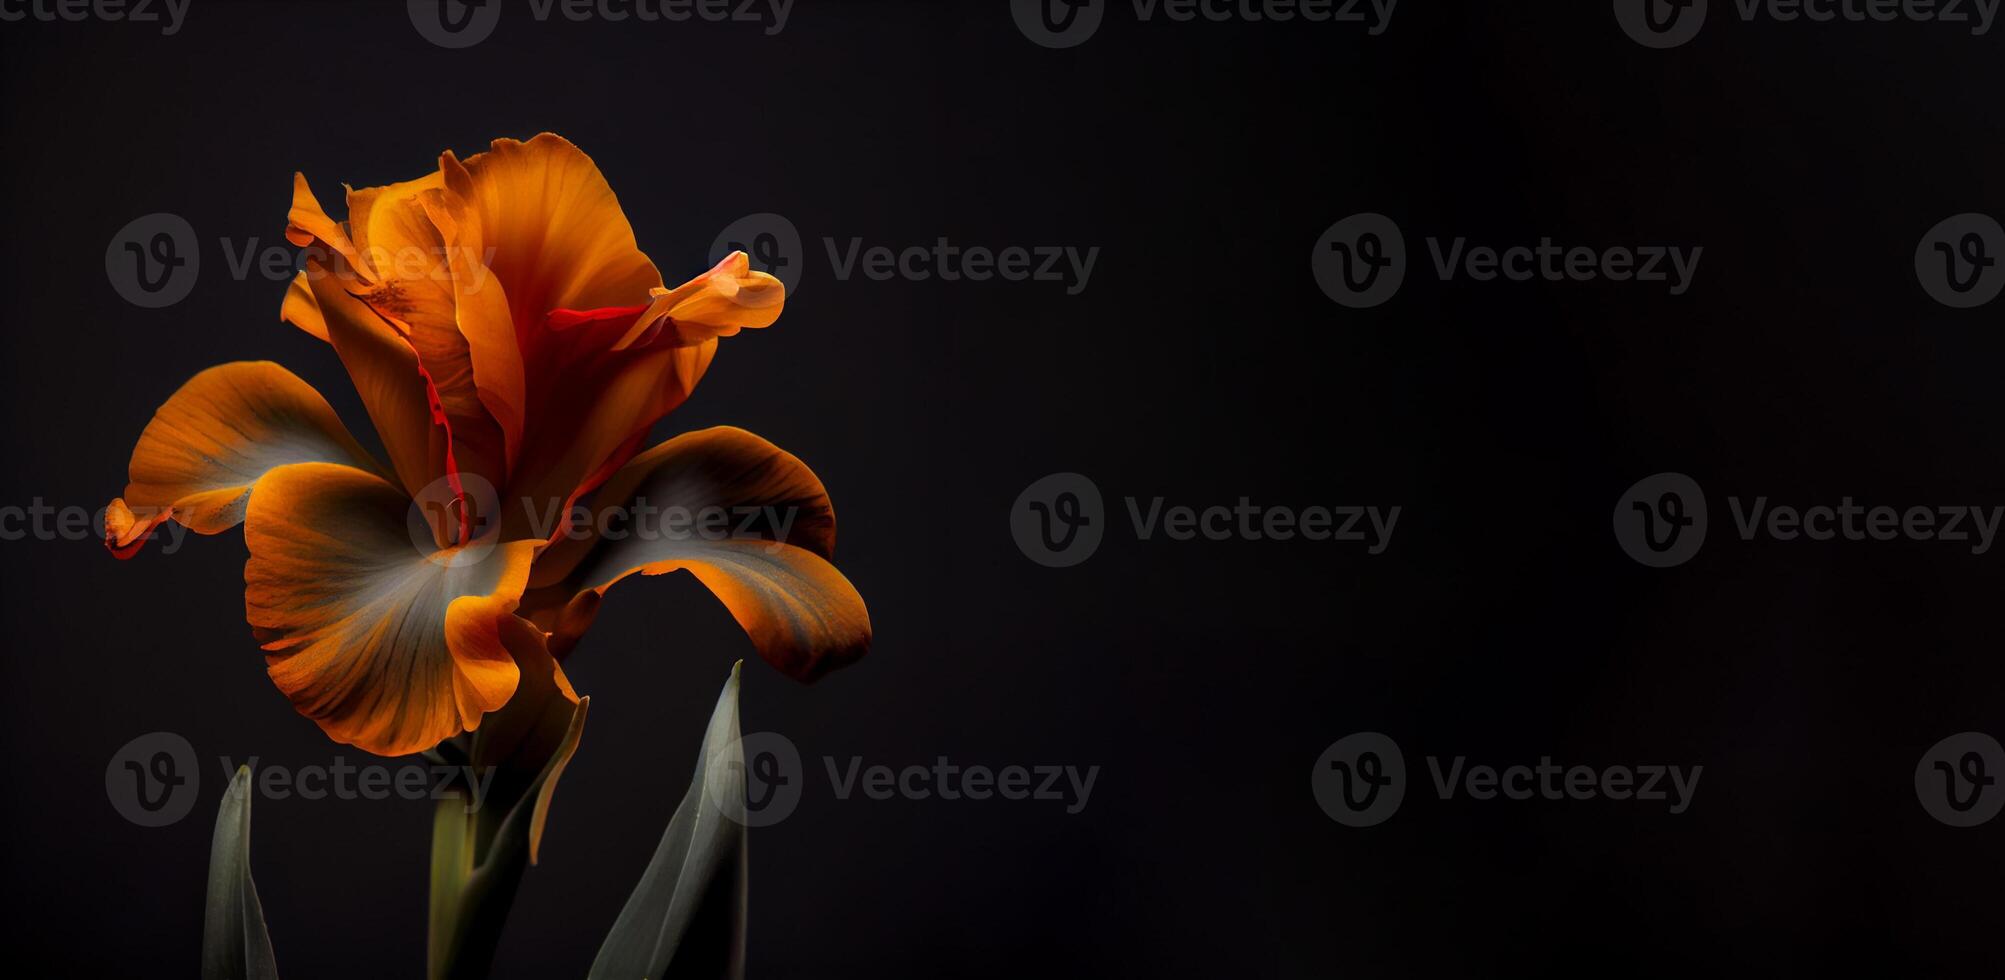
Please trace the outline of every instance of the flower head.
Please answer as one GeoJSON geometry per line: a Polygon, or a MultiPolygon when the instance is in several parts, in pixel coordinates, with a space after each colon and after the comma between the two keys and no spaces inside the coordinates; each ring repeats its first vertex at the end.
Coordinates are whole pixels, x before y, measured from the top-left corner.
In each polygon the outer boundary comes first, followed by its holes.
{"type": "Polygon", "coordinates": [[[348,192],[346,220],[333,219],[298,175],[286,235],[308,258],[283,303],[281,318],[328,343],[347,370],[388,458],[381,463],[356,441],[315,389],[272,362],[228,363],[197,374],[159,409],[133,451],[126,493],[107,508],[107,547],[128,558],[168,519],[208,535],[245,525],[246,610],[275,685],[332,738],[386,756],[420,751],[479,725],[523,689],[576,698],[556,661],[576,643],[610,586],[631,575],[688,570],[726,605],[769,663],[804,681],[863,655],[871,632],[863,600],[831,563],[835,519],[823,485],[801,461],[746,431],[724,427],[687,434],[640,452],[651,426],[689,397],[725,337],[775,322],[785,289],[737,253],[678,287],[666,287],[593,160],[562,138],[546,133],[526,142],[503,140],[464,161],[447,151],[434,172],[412,181],[348,192]],[[643,500],[656,509],[785,515],[729,534],[610,534],[604,515],[643,500]]]}

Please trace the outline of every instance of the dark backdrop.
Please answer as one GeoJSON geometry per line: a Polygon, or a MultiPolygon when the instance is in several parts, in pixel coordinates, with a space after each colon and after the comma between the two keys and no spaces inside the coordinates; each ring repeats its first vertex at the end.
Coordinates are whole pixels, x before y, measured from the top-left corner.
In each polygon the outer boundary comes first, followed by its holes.
{"type": "MultiPolygon", "coordinates": [[[[151,410],[196,370],[231,359],[275,358],[315,384],[359,431],[367,424],[331,351],[276,319],[283,282],[232,279],[217,242],[279,244],[295,168],[324,189],[417,177],[440,152],[553,129],[594,155],[669,280],[701,269],[718,230],[748,212],[784,213],[808,240],[808,274],[775,329],[729,340],[695,398],[657,433],[731,422],[765,435],[813,464],[839,507],[839,564],[869,600],[877,644],[866,660],[810,688],[747,664],[745,727],[787,733],[808,760],[808,792],[789,821],[753,832],[752,969],[759,977],[1544,975],[1553,972],[1797,975],[1830,960],[1882,975],[1996,974],[2002,822],[1961,830],[1931,820],[1912,789],[1915,760],[1950,733],[2002,729],[1998,555],[1928,542],[1740,542],[1724,494],[1796,503],[2005,504],[2001,306],[1960,313],[1929,300],[1911,267],[1919,236],[1948,214],[2005,211],[2001,41],[1934,24],[1744,24],[1725,9],[1685,48],[1652,52],[1624,37],[1606,3],[1402,4],[1382,37],[1351,25],[1140,22],[1125,3],[1079,48],[1032,45],[1001,3],[799,3],[776,37],[751,24],[536,23],[512,2],[491,39],[463,51],[428,44],[397,4],[196,1],[178,35],[131,23],[0,23],[4,337],[1,503],[102,506],[151,410]],[[1684,297],[1631,284],[1433,282],[1420,239],[1704,246],[1703,267],[1684,297]],[[1120,514],[1128,495],[1180,503],[1401,504],[1401,525],[1385,555],[1323,542],[1138,542],[1120,514]],[[1432,798],[1425,754],[1487,762],[1704,765],[1694,806],[1432,798]],[[1090,804],[834,799],[819,761],[1103,766],[1090,804]],[[1099,246],[1090,284],[835,280],[822,243],[927,244],[1099,246]],[[1715,497],[1712,539],[1688,565],[1653,571],[1626,558],[1609,532],[1613,503],[1634,481],[1663,470],[1689,473],[1715,497]],[[1306,256],[1332,221],[1373,210],[1400,222],[1416,258],[1401,295],[1379,309],[1346,310],[1320,292],[1306,256]],[[1331,741],[1367,729],[1398,739],[1414,777],[1402,811],[1377,828],[1340,827],[1315,804],[1307,773],[1331,741]],[[1027,561],[1008,532],[1011,503],[1032,480],[1064,470],[1093,478],[1115,527],[1092,560],[1065,570],[1027,561]],[[107,283],[102,253],[123,224],[154,211],[184,216],[203,239],[204,272],[188,299],[160,311],[128,305],[107,283]]],[[[272,689],[242,617],[240,533],[119,564],[90,541],[8,541],[0,558],[8,642],[0,670],[8,952],[73,975],[193,975],[221,754],[295,767],[366,759],[326,740],[272,689]],[[121,744],[158,729],[185,734],[204,762],[195,814],[165,829],[132,826],[106,800],[104,766],[121,744]]],[[[682,791],[716,686],[750,644],[702,588],[684,577],[623,584],[569,667],[595,708],[501,949],[502,977],[581,976],[682,791]]],[[[429,807],[423,802],[258,800],[253,865],[287,978],[420,975],[429,807]]]]}

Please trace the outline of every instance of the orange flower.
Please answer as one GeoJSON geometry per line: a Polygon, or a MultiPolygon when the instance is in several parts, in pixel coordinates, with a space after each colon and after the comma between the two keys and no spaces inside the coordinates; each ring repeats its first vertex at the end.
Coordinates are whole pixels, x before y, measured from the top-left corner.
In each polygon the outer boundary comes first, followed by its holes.
{"type": "Polygon", "coordinates": [[[720,338],[776,321],[785,289],[737,253],[678,288],[665,288],[595,163],[566,140],[546,133],[525,143],[506,139],[463,161],[447,151],[435,172],[412,181],[347,193],[347,221],[331,219],[298,175],[286,234],[309,258],[284,300],[282,318],[330,344],[348,371],[389,458],[384,467],[356,442],[315,389],[272,362],[234,362],[199,373],[159,408],[132,454],[127,491],[107,508],[107,546],[127,558],[167,519],[208,535],[246,526],[246,609],[275,684],[332,738],[384,756],[418,752],[479,725],[523,688],[574,694],[554,660],[576,643],[609,586],[629,575],[688,570],[723,601],[769,663],[807,681],[864,654],[871,634],[863,600],[831,563],[834,517],[822,484],[801,461],[742,429],[720,428],[688,434],[637,453],[652,425],[686,399],[713,359],[720,338]],[[573,510],[603,515],[642,499],[655,508],[779,515],[763,527],[785,541],[708,534],[606,534],[607,520],[571,527],[573,510]]]}

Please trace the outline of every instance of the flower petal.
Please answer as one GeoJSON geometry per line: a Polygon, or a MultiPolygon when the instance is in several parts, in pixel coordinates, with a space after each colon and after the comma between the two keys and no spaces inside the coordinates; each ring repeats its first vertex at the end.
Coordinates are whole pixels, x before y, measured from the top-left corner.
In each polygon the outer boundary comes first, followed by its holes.
{"type": "Polygon", "coordinates": [[[301,175],[296,175],[294,204],[286,234],[292,243],[308,248],[305,270],[291,284],[281,315],[309,332],[326,337],[336,349],[377,431],[398,480],[413,498],[423,494],[438,480],[454,476],[450,431],[443,405],[405,329],[383,317],[363,299],[380,287],[360,261],[346,229],[326,216],[301,175]]]}
{"type": "Polygon", "coordinates": [[[834,545],[834,515],[823,485],[801,461],[749,432],[723,426],[682,435],[632,459],[601,491],[593,527],[611,527],[605,516],[623,509],[630,519],[619,535],[587,543],[562,542],[537,567],[535,590],[524,600],[540,623],[553,631],[553,651],[565,653],[589,624],[606,589],[627,576],[687,570],[722,600],[769,664],[804,682],[863,656],[871,638],[867,608],[853,586],[828,562],[834,545]],[[718,511],[730,517],[729,526],[705,534],[699,515],[718,511]],[[638,519],[650,511],[668,518],[649,525],[638,519]],[[672,513],[697,519],[679,528],[672,513]]]}
{"type": "MultiPolygon", "coordinates": [[[[554,513],[564,518],[575,500],[596,487],[631,458],[654,423],[685,401],[715,356],[715,341],[694,346],[614,352],[583,342],[566,350],[561,371],[572,383],[545,393],[524,430],[523,453],[510,494],[514,500],[504,518],[504,533],[511,538],[527,533],[526,515],[554,513]]],[[[565,534],[562,523],[544,531],[554,539],[565,534]]]]}
{"type": "MultiPolygon", "coordinates": [[[[487,244],[480,214],[459,192],[449,188],[423,194],[418,199],[443,241],[454,292],[453,300],[458,330],[464,342],[477,396],[501,430],[507,467],[512,470],[519,448],[525,414],[525,385],[522,360],[506,289],[487,263],[495,250],[487,244]]],[[[448,185],[466,186],[471,182],[459,161],[450,152],[441,156],[441,172],[448,185]]]]}
{"type": "Polygon", "coordinates": [[[637,302],[663,283],[658,272],[642,251],[610,185],[590,157],[561,137],[546,132],[525,143],[507,139],[494,141],[489,151],[469,158],[457,168],[449,153],[441,165],[449,186],[478,216],[484,245],[494,251],[490,265],[509,295],[526,368],[535,369],[546,315],[557,308],[589,309],[637,302]]]}
{"type": "MultiPolygon", "coordinates": [[[[431,190],[432,206],[418,198],[374,198],[367,213],[371,228],[367,246],[358,246],[379,272],[376,284],[356,294],[372,311],[397,329],[416,353],[437,412],[447,433],[455,471],[476,473],[498,485],[505,481],[503,429],[489,414],[477,386],[470,345],[461,328],[460,296],[476,294],[483,288],[500,289],[490,276],[481,275],[465,284],[457,282],[452,254],[458,247],[456,225],[452,242],[433,224],[432,210],[447,211],[442,191],[431,190]]],[[[371,194],[383,195],[390,189],[378,189],[371,194]]]]}
{"type": "Polygon", "coordinates": [[[372,378],[371,418],[405,432],[382,432],[400,479],[413,494],[441,476],[451,476],[470,471],[498,485],[504,481],[512,431],[488,412],[488,397],[475,382],[475,358],[462,322],[478,321],[477,336],[501,335],[513,347],[513,329],[506,321],[505,295],[469,303],[464,317],[459,299],[485,287],[499,293],[501,288],[483,266],[456,260],[462,233],[479,229],[454,219],[467,209],[445,190],[445,174],[437,171],[420,179],[348,193],[349,221],[343,226],[328,218],[299,176],[287,237],[309,248],[306,270],[290,285],[280,316],[310,333],[336,342],[351,370],[388,371],[392,379],[372,378]],[[409,378],[399,346],[409,346],[421,378],[409,378]],[[416,422],[421,402],[429,422],[416,422]]]}
{"type": "Polygon", "coordinates": [[[324,398],[307,383],[274,362],[237,362],[211,368],[194,376],[163,404],[143,431],[130,459],[128,487],[107,510],[107,545],[123,558],[135,553],[153,528],[170,517],[201,534],[217,534],[241,523],[253,485],[270,470],[288,464],[318,461],[380,473],[380,467],[347,431],[324,398]]]}
{"type": "Polygon", "coordinates": [[[673,290],[655,290],[649,307],[615,345],[616,349],[659,344],[687,346],[738,333],[741,328],[764,328],[776,321],[784,306],[785,290],[780,280],[764,272],[751,271],[746,253],[734,251],[708,272],[673,290]]]}
{"type": "Polygon", "coordinates": [[[341,257],[348,265],[353,266],[358,262],[356,250],[344,227],[328,215],[313,193],[303,173],[295,172],[293,199],[289,213],[286,236],[291,243],[302,248],[308,248],[319,242],[322,246],[341,257]]]}
{"type": "Polygon", "coordinates": [[[330,737],[380,755],[408,755],[480,725],[482,714],[502,708],[518,687],[520,673],[510,649],[515,609],[540,542],[476,543],[427,553],[414,544],[409,498],[382,478],[339,466],[309,462],[274,469],[257,482],[244,530],[251,556],[245,567],[247,618],[266,649],[269,675],[302,714],[314,720],[330,737]]]}

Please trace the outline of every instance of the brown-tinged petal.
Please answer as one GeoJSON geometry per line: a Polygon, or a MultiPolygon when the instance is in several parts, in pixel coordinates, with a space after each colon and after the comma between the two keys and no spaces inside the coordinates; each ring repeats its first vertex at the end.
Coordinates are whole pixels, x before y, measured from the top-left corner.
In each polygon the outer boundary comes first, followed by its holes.
{"type": "Polygon", "coordinates": [[[107,545],[122,558],[134,554],[158,524],[171,518],[201,534],[217,534],[241,523],[253,485],[271,469],[289,464],[320,461],[380,473],[380,467],[348,432],[323,397],[306,382],[272,362],[237,362],[210,368],[190,379],[163,404],[143,431],[131,457],[126,492],[107,508],[107,545]]]}
{"type": "Polygon", "coordinates": [[[245,567],[247,618],[267,652],[268,674],[298,709],[336,740],[385,756],[414,753],[481,724],[482,716],[507,704],[521,678],[510,644],[518,627],[514,612],[539,543],[479,543],[429,552],[412,542],[409,498],[381,477],[319,462],[275,468],[258,481],[246,516],[245,535],[251,556],[245,567]]]}
{"type": "Polygon", "coordinates": [[[864,655],[871,637],[867,608],[857,591],[829,562],[834,542],[834,514],[822,484],[800,460],[745,430],[722,427],[682,435],[632,459],[600,492],[594,527],[621,527],[618,533],[584,544],[560,543],[539,567],[525,604],[552,635],[552,649],[562,655],[589,624],[605,591],[626,576],[687,570],[721,599],[767,661],[794,678],[808,681],[864,655]],[[731,516],[724,528],[704,530],[699,515],[718,512],[731,516]],[[624,527],[604,519],[613,512],[624,512],[624,527]],[[682,514],[700,519],[677,524],[682,514]]]}

